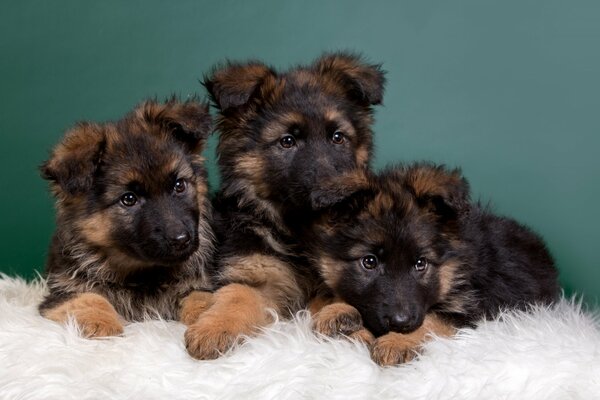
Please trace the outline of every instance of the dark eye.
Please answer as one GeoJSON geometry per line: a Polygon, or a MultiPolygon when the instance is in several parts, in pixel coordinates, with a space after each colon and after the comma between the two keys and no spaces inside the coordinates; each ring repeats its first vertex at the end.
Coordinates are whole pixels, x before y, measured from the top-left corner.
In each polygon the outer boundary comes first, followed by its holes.
{"type": "Polygon", "coordinates": [[[296,143],[295,138],[291,135],[287,135],[280,139],[280,145],[285,148],[289,148],[293,147],[296,143]]]}
{"type": "Polygon", "coordinates": [[[131,192],[127,192],[121,196],[121,203],[126,206],[130,207],[136,204],[138,199],[136,195],[135,194],[131,192]]]}
{"type": "Polygon", "coordinates": [[[175,192],[180,193],[184,192],[186,189],[187,185],[185,180],[181,178],[176,180],[174,187],[175,192]]]}
{"type": "Polygon", "coordinates": [[[368,269],[372,269],[376,268],[378,264],[378,260],[376,256],[372,254],[370,254],[365,256],[361,259],[361,263],[364,268],[368,269]]]}
{"type": "Polygon", "coordinates": [[[428,266],[429,264],[428,259],[424,257],[420,257],[417,261],[414,266],[417,271],[421,271],[425,270],[428,266]]]}
{"type": "Polygon", "coordinates": [[[332,138],[332,142],[335,144],[340,144],[344,143],[345,139],[343,132],[339,131],[337,131],[333,133],[332,138]]]}

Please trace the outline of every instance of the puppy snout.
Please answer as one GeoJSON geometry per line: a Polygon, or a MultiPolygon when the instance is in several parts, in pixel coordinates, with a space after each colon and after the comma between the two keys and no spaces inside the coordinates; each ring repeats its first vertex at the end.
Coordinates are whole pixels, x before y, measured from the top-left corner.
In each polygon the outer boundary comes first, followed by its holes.
{"type": "Polygon", "coordinates": [[[389,330],[394,332],[403,333],[409,333],[417,329],[419,325],[417,317],[407,312],[396,312],[384,317],[384,320],[389,330]]]}
{"type": "Polygon", "coordinates": [[[173,248],[178,250],[182,250],[188,247],[191,241],[191,237],[190,233],[186,230],[187,231],[182,231],[176,232],[170,235],[168,239],[169,245],[173,248]]]}

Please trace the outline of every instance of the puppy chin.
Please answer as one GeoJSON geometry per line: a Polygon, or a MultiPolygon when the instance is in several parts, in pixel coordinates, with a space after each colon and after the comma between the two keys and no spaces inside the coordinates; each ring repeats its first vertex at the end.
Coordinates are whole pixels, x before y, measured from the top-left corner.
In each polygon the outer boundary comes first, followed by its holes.
{"type": "Polygon", "coordinates": [[[190,245],[183,249],[166,248],[164,247],[161,249],[158,245],[149,246],[145,249],[141,249],[136,252],[139,258],[150,264],[158,264],[166,266],[175,266],[186,261],[196,252],[199,247],[199,240],[195,239],[190,245]]]}
{"type": "Polygon", "coordinates": [[[161,262],[167,265],[174,265],[182,263],[188,260],[195,252],[198,248],[199,244],[197,240],[195,243],[191,245],[187,248],[183,250],[172,250],[167,254],[161,258],[161,262]]]}
{"type": "Polygon", "coordinates": [[[389,328],[385,327],[383,324],[377,323],[370,323],[367,321],[365,321],[365,326],[375,337],[379,337],[384,335],[390,332],[389,328]]]}

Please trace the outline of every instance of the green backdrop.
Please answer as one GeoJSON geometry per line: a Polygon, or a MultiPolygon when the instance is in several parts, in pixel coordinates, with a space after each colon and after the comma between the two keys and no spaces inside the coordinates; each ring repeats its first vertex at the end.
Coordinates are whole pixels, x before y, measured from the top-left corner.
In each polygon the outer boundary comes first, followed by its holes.
{"type": "MultiPolygon", "coordinates": [[[[383,63],[388,80],[384,106],[377,110],[375,167],[380,167],[391,161],[427,159],[462,167],[478,199],[491,202],[496,210],[528,224],[545,237],[561,269],[561,281],[568,292],[584,293],[590,302],[600,296],[599,244],[600,150],[600,2],[596,1],[348,1],[132,1],[57,1],[4,0],[0,11],[0,152],[0,225],[0,271],[31,277],[43,266],[46,249],[53,227],[52,201],[36,169],[64,131],[77,120],[101,121],[118,118],[146,96],[204,94],[197,80],[215,63],[226,59],[260,58],[280,68],[309,61],[325,50],[348,49],[364,53],[370,60],[383,63]]],[[[213,143],[208,152],[213,186],[217,183],[213,143]]]]}

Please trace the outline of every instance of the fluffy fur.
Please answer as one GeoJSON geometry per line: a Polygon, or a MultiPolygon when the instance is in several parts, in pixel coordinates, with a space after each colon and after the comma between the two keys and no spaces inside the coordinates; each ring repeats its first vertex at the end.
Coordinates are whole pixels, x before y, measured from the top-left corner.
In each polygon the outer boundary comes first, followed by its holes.
{"type": "MultiPolygon", "coordinates": [[[[503,308],[523,308],[532,303],[548,304],[556,299],[559,293],[557,274],[552,258],[540,237],[525,227],[510,219],[496,216],[480,206],[470,202],[468,185],[458,170],[448,170],[440,166],[424,163],[389,169],[378,175],[370,176],[366,185],[354,195],[334,207],[316,226],[318,239],[315,244],[316,263],[328,285],[337,297],[357,308],[366,327],[376,336],[381,336],[374,345],[374,357],[384,363],[403,361],[421,344],[429,331],[440,335],[451,335],[455,329],[467,326],[484,317],[492,318],[503,308]],[[401,333],[384,336],[390,332],[401,333]]],[[[340,309],[337,319],[346,330],[352,321],[358,322],[357,314],[340,309]]]]}
{"type": "Polygon", "coordinates": [[[271,316],[266,310],[272,308],[281,316],[288,316],[303,306],[320,283],[318,273],[311,269],[302,242],[298,240],[317,209],[336,201],[343,195],[342,191],[323,196],[318,190],[322,181],[335,177],[343,177],[345,171],[368,169],[372,143],[372,106],[382,101],[384,78],[379,66],[366,63],[357,56],[349,54],[327,54],[310,65],[297,67],[285,72],[279,72],[259,62],[233,63],[217,68],[204,82],[219,112],[218,129],[220,137],[218,151],[222,185],[215,203],[218,244],[218,290],[211,308],[186,332],[186,343],[191,355],[201,359],[215,358],[233,344],[240,334],[249,335],[270,322],[271,316]]]}
{"type": "Polygon", "coordinates": [[[478,323],[477,329],[463,328],[451,339],[435,338],[426,344],[425,352],[416,360],[398,367],[380,368],[370,360],[367,348],[359,344],[315,336],[311,331],[310,320],[304,313],[290,322],[278,322],[228,355],[216,361],[199,362],[190,358],[182,344],[185,325],[157,320],[129,324],[122,337],[93,341],[81,339],[74,324],[63,327],[38,316],[36,306],[46,293],[45,285],[5,277],[0,280],[0,398],[13,399],[166,399],[293,399],[304,398],[345,399],[528,399],[533,400],[594,399],[600,391],[600,325],[597,317],[581,310],[578,304],[563,300],[553,307],[536,307],[528,313],[516,312],[503,313],[495,319],[478,323]]]}
{"type": "Polygon", "coordinates": [[[211,206],[207,198],[206,175],[200,153],[211,130],[211,123],[207,105],[192,101],[180,102],[174,98],[164,103],[149,100],[143,103],[121,120],[105,124],[80,123],[68,132],[54,150],[50,159],[41,167],[43,177],[50,181],[52,192],[56,198],[56,230],[51,243],[47,265],[49,293],[40,305],[40,312],[48,318],[63,322],[72,314],[89,337],[119,334],[122,330],[122,320],[140,320],[149,314],[175,320],[179,315],[179,301],[193,290],[211,286],[206,274],[207,263],[212,259],[214,236],[210,224],[211,206]]]}

